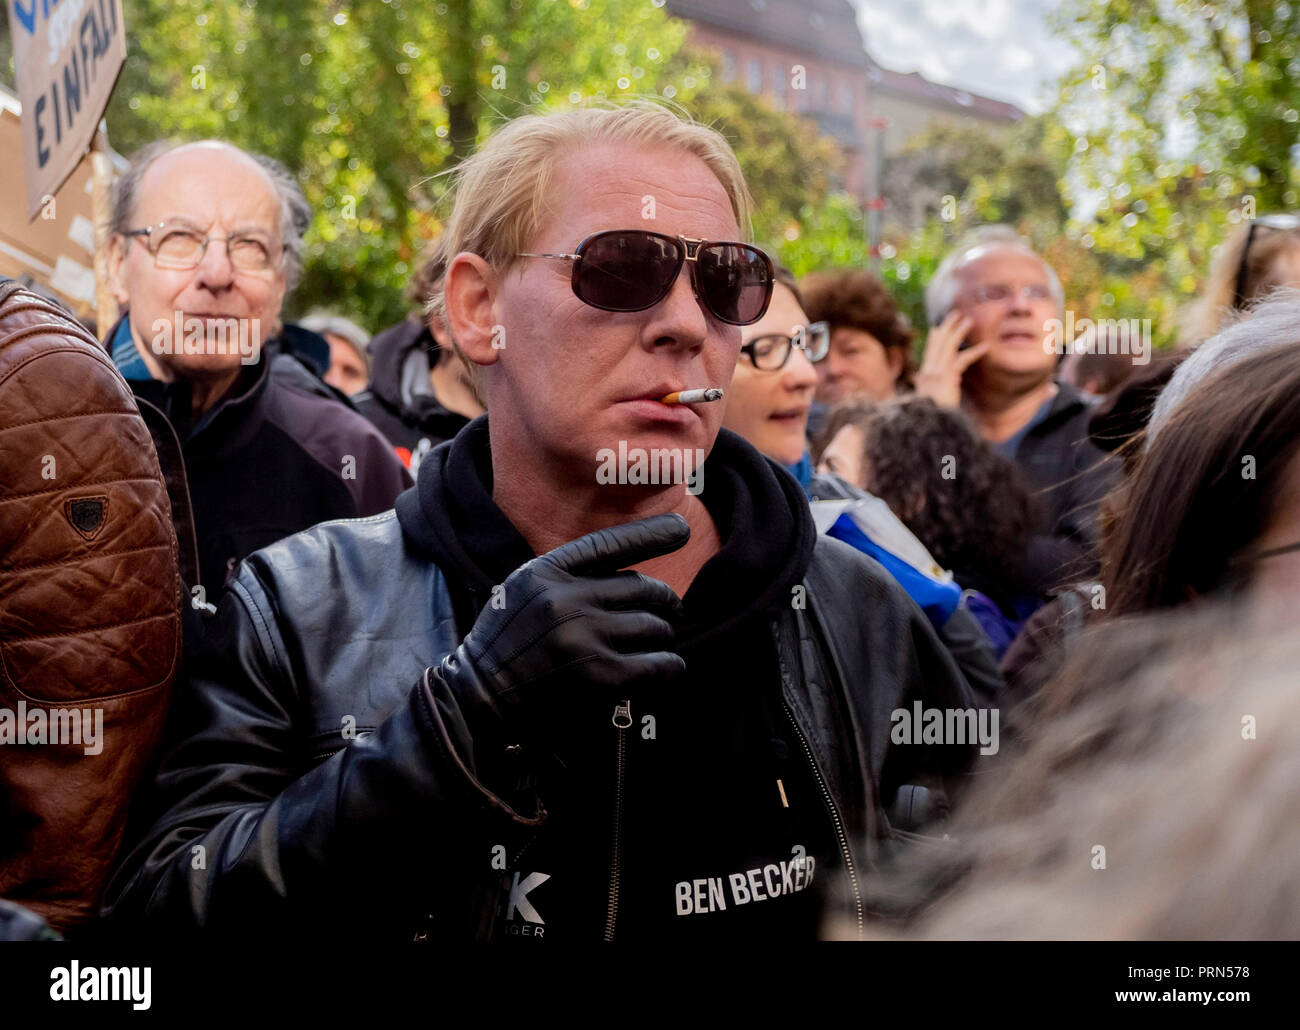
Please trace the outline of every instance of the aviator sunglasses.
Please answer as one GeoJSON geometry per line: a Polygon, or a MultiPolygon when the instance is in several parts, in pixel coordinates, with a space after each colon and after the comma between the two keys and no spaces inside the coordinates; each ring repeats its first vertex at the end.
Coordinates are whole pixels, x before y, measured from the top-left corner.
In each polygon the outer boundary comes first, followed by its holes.
{"type": "Polygon", "coordinates": [[[693,292],[705,310],[724,323],[748,326],[763,317],[771,299],[775,275],[771,259],[755,246],[736,242],[718,242],[670,236],[643,230],[614,230],[596,233],[581,240],[573,254],[521,253],[517,256],[572,260],[572,287],[576,296],[591,307],[614,312],[633,312],[652,308],[669,294],[684,264],[689,262],[693,292]]]}

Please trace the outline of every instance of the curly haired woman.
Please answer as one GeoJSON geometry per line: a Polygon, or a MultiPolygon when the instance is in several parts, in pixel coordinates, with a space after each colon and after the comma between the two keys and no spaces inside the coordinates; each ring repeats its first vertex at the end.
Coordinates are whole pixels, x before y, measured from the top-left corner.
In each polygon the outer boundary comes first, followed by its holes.
{"type": "Polygon", "coordinates": [[[1030,496],[1015,465],[976,435],[965,416],[958,411],[942,408],[927,398],[911,396],[880,403],[852,401],[833,408],[823,435],[820,470],[840,476],[883,499],[964,589],[984,596],[969,598],[999,656],[1037,602],[1019,567],[1029,533],[1030,496]]]}

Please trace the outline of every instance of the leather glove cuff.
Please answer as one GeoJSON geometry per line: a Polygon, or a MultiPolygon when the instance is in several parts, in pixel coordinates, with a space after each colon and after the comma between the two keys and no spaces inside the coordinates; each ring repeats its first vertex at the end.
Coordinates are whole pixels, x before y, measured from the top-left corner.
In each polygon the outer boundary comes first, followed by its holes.
{"type": "Polygon", "coordinates": [[[535,778],[524,765],[525,752],[512,740],[500,706],[465,663],[452,663],[450,656],[441,665],[428,669],[421,686],[425,693],[434,729],[451,762],[497,807],[504,808],[517,822],[540,822],[546,815],[533,789],[535,778]]]}

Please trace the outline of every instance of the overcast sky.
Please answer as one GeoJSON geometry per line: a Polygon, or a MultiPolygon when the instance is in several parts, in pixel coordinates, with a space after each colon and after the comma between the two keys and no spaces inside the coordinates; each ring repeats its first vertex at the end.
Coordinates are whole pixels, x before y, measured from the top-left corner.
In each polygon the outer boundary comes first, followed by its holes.
{"type": "Polygon", "coordinates": [[[1074,63],[1074,50],[1050,34],[1046,14],[1060,5],[1059,0],[851,0],[859,10],[859,22],[872,56],[885,67],[904,72],[919,71],[929,79],[1013,102],[1030,112],[1041,111],[1054,92],[1054,84],[1065,69],[1074,63]]]}

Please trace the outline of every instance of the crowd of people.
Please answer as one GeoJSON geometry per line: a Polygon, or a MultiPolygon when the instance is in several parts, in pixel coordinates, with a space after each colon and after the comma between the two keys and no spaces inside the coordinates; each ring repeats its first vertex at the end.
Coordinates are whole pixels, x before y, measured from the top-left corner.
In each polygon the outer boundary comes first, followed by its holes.
{"type": "Polygon", "coordinates": [[[823,268],[798,280],[749,239],[751,195],[725,138],[666,106],[636,102],[514,118],[457,167],[449,217],[410,285],[411,316],[374,334],[312,297],[299,323],[281,317],[298,278],[310,211],[290,170],[223,141],[159,142],[140,151],[115,186],[107,259],[121,318],[98,341],[63,310],[8,281],[0,287],[0,599],[0,937],[104,940],[296,936],[335,927],[345,897],[350,931],[377,940],[795,940],[822,937],[1293,937],[1300,933],[1294,837],[1296,728],[1286,615],[1300,579],[1300,218],[1259,217],[1226,240],[1176,349],[1139,365],[1100,329],[1063,353],[1047,339],[1069,304],[1056,270],[1009,226],[987,226],[956,242],[927,285],[922,339],[882,282],[864,268],[823,268]]]}

